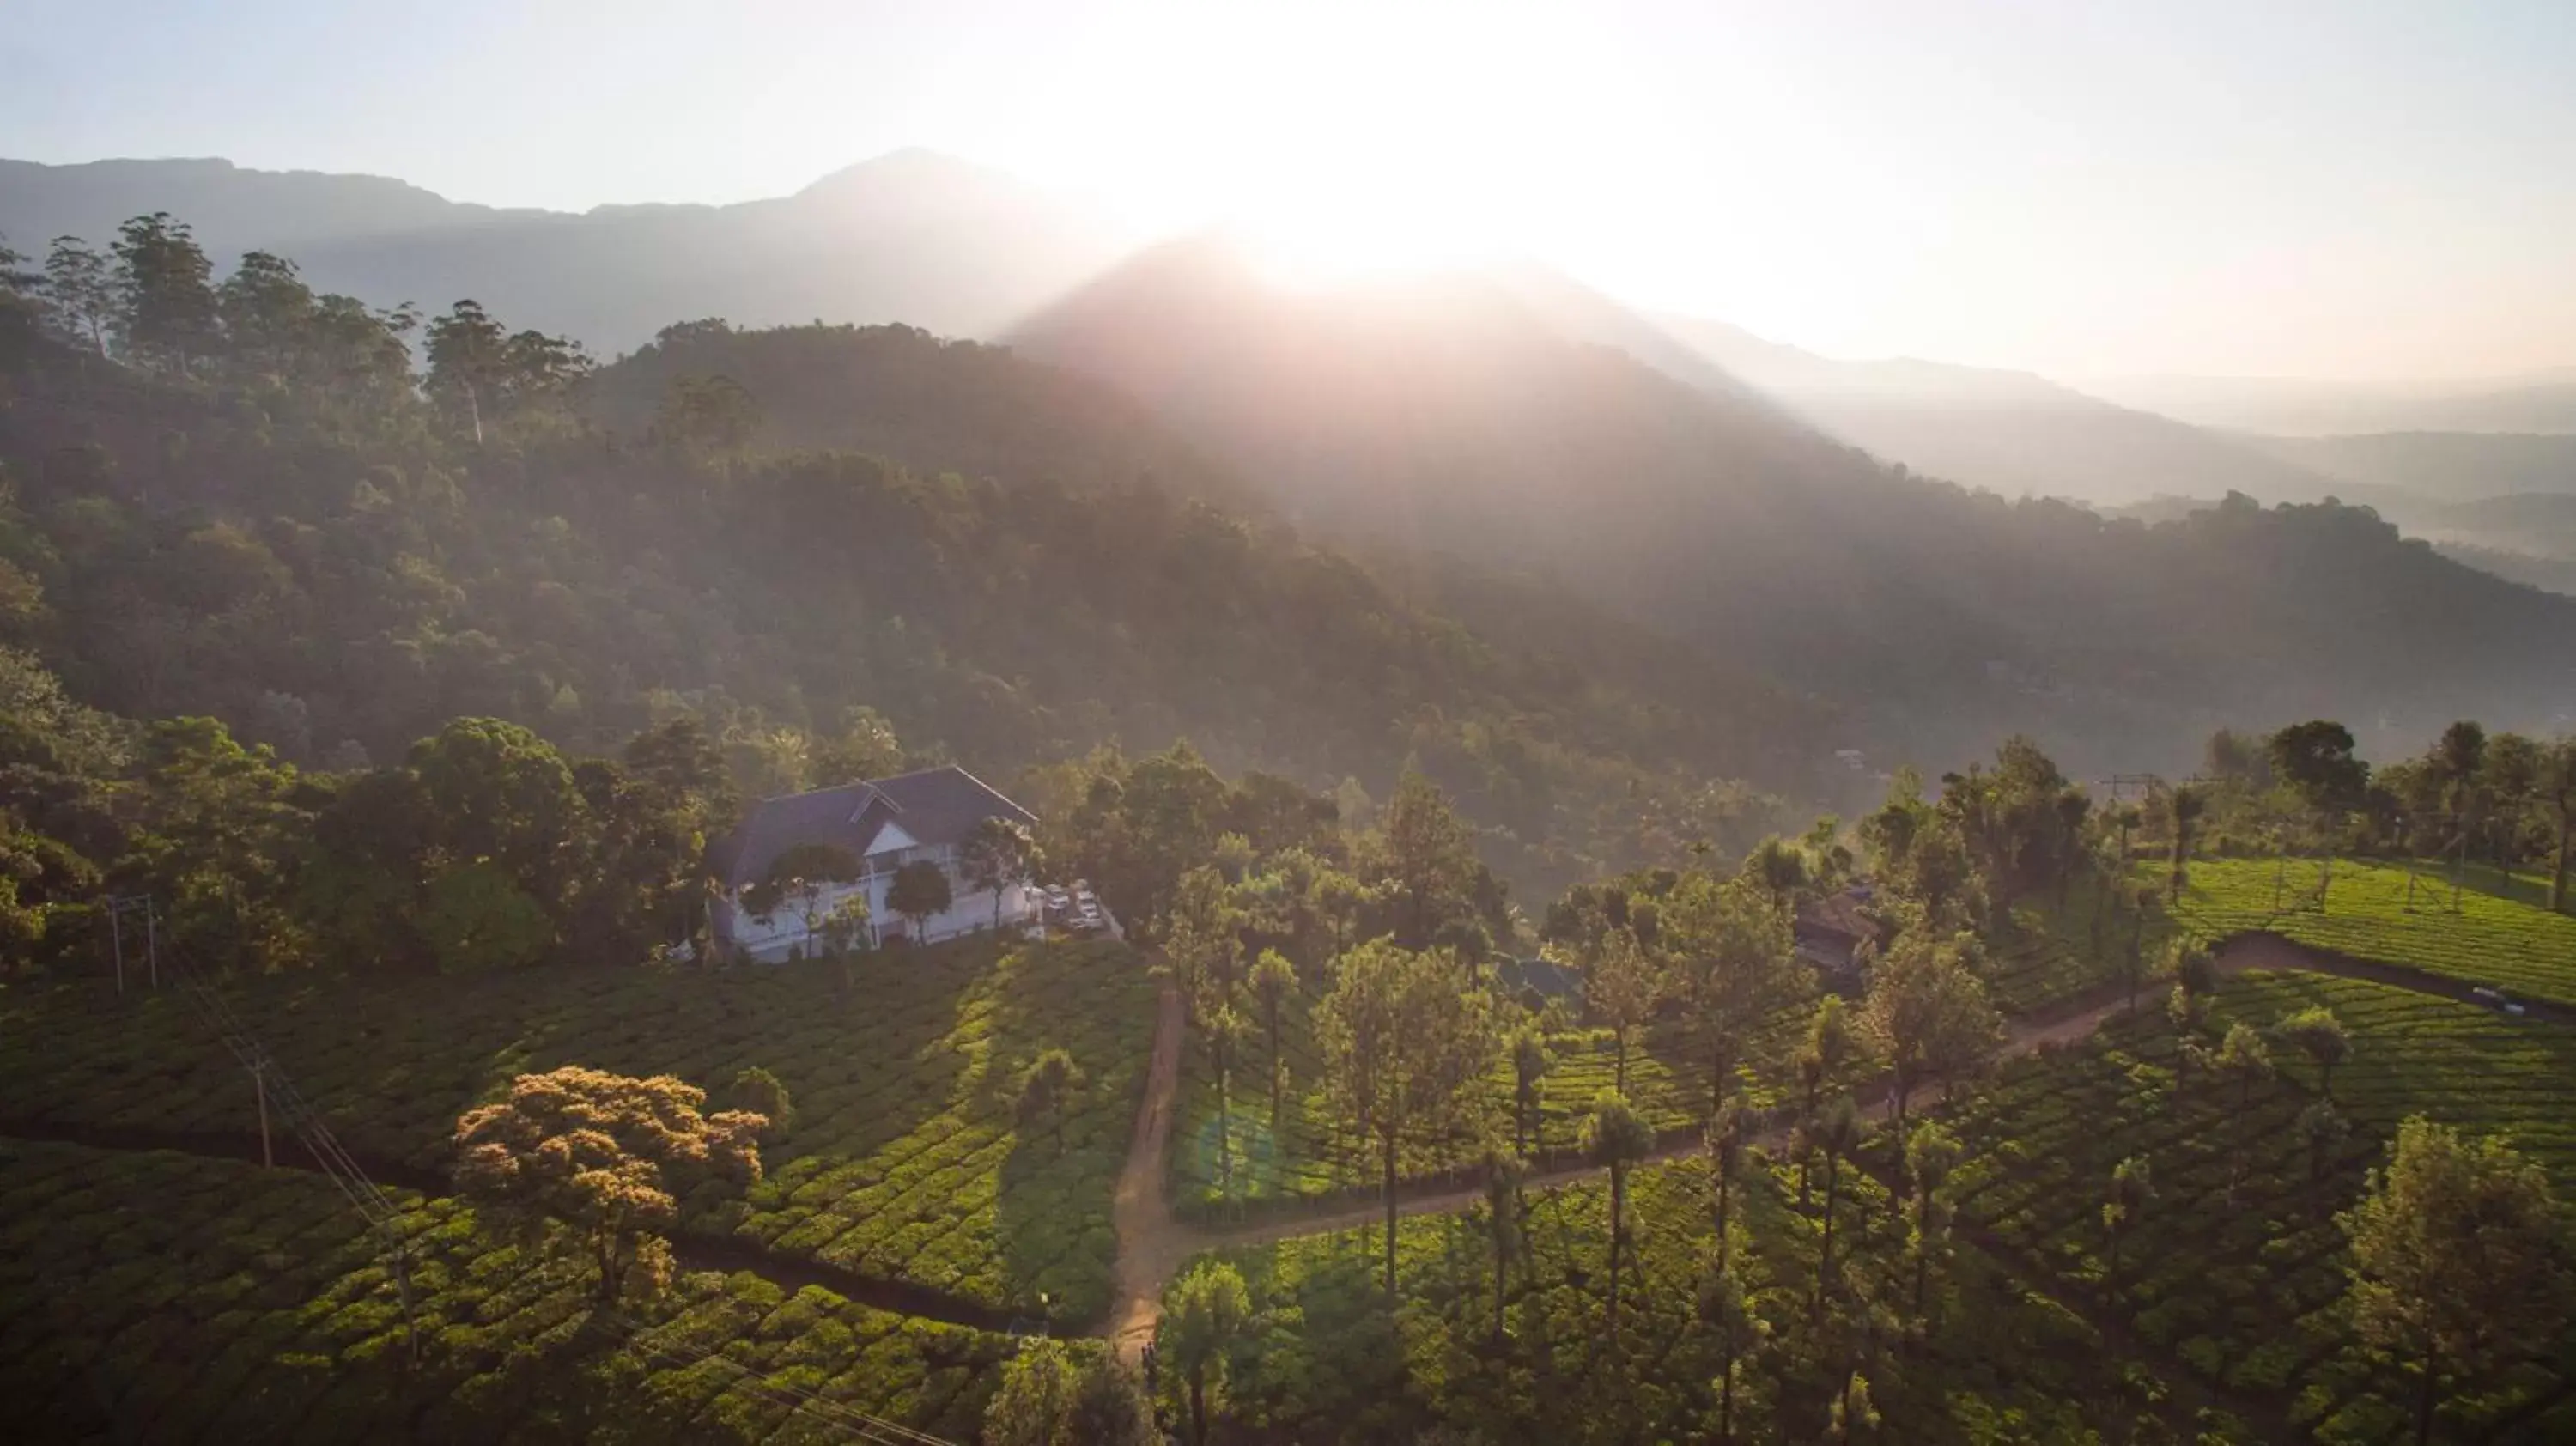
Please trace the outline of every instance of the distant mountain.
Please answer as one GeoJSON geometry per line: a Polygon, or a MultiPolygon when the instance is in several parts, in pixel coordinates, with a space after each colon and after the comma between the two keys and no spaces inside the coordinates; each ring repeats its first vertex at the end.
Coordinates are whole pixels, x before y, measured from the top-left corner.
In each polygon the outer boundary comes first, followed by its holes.
{"type": "Polygon", "coordinates": [[[2203,426],[2241,431],[2309,437],[2398,432],[2576,433],[2576,368],[2563,368],[2520,376],[2476,381],[2354,383],[2286,378],[2139,377],[2094,379],[2088,388],[2123,404],[2143,408],[2203,426]]]}
{"type": "Polygon", "coordinates": [[[2459,502],[2524,494],[2576,494],[2576,435],[2451,432],[2402,432],[2329,437],[2243,436],[2241,442],[2298,466],[2340,481],[2410,493],[2438,502],[2459,502]]]}
{"type": "Polygon", "coordinates": [[[2028,373],[1967,367],[1912,359],[1841,361],[1763,339],[1721,321],[1663,316],[1662,331],[1823,430],[1909,468],[2011,495],[2056,496],[2117,505],[2175,492],[2220,496],[2235,490],[2268,502],[2313,502],[2337,491],[2333,482],[2296,462],[2169,418],[2118,406],[2028,373]]]}
{"type": "Polygon", "coordinates": [[[161,210],[188,221],[221,266],[245,249],[271,249],[295,258],[312,284],[384,304],[410,299],[434,310],[472,296],[509,324],[572,335],[603,355],[639,346],[675,317],[721,316],[740,324],[902,321],[952,335],[991,334],[1112,262],[1132,240],[1092,215],[1008,175],[918,149],[891,154],[825,177],[790,197],[722,206],[611,206],[578,215],[464,205],[383,177],[253,171],[214,160],[110,161],[65,167],[0,161],[0,229],[23,251],[71,233],[103,246],[126,217],[161,210]]]}
{"type": "MultiPolygon", "coordinates": [[[[2531,720],[2576,712],[2576,607],[2443,560],[2354,508],[2228,506],[2164,527],[2106,521],[2073,506],[1979,495],[1893,470],[1737,386],[1688,384],[1626,352],[1570,336],[1563,307],[1487,275],[1321,292],[1277,288],[1216,239],[1158,247],[1072,295],[1012,335],[1014,347],[1106,378],[1153,408],[1192,441],[1268,488],[1284,510],[1430,579],[1443,555],[1537,575],[1665,634],[1680,646],[1844,706],[1854,744],[1932,761],[1963,761],[1998,732],[2025,728],[2085,766],[2184,761],[2208,727],[2333,713],[2420,734],[2463,712],[2531,720]]],[[[2029,399],[2028,384],[1975,377],[2014,402],[2029,399]]],[[[2256,453],[2246,467],[2301,475],[2256,453]]]]}

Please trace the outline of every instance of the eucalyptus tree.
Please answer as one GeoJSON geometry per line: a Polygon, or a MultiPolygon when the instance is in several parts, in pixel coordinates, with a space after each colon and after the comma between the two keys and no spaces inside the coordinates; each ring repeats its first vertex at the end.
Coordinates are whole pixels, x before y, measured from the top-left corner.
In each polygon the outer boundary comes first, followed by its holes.
{"type": "Polygon", "coordinates": [[[1385,1211],[1384,1268],[1389,1298],[1396,1294],[1397,1181],[1400,1151],[1407,1143],[1451,1128],[1470,1113],[1476,1088],[1486,1079],[1499,1049],[1490,994],[1466,982],[1462,971],[1445,951],[1414,951],[1382,939],[1355,948],[1336,962],[1334,985],[1316,1008],[1316,1031],[1329,1099],[1336,1113],[1361,1136],[1373,1138],[1379,1150],[1385,1211]]]}
{"type": "Polygon", "coordinates": [[[1800,993],[1809,972],[1796,960],[1792,930],[1786,910],[1771,907],[1762,884],[1742,877],[1724,881],[1696,873],[1682,881],[1661,911],[1661,934],[1671,961],[1675,992],[1706,1041],[1710,1056],[1712,1116],[1721,1109],[1752,1034],[1766,1019],[1800,993]]]}
{"type": "Polygon", "coordinates": [[[1283,1098],[1284,1062],[1281,1045],[1282,1014],[1288,1002],[1297,995],[1298,977],[1294,964],[1275,949],[1263,949],[1250,974],[1251,991],[1261,1010],[1266,1041],[1269,1081],[1270,1127],[1275,1137],[1280,1126],[1283,1098]]]}
{"type": "Polygon", "coordinates": [[[1595,1099],[1584,1121],[1581,1138],[1583,1151],[1592,1166],[1607,1169],[1609,1184],[1609,1223],[1607,1321],[1614,1340],[1617,1328],[1625,1227],[1626,1189],[1630,1167],[1653,1154],[1655,1135],[1624,1094],[1607,1090],[1595,1099]]]}

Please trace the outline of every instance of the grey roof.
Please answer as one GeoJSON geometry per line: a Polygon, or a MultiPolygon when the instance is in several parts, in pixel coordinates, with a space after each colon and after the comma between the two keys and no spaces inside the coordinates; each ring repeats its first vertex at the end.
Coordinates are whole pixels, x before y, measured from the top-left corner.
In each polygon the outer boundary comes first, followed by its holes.
{"type": "Polygon", "coordinates": [[[836,844],[862,856],[890,820],[922,845],[960,844],[978,823],[995,816],[1033,825],[1035,816],[960,767],[949,766],[765,800],[755,805],[732,833],[709,848],[710,867],[734,890],[760,878],[778,856],[796,844],[836,844]]]}

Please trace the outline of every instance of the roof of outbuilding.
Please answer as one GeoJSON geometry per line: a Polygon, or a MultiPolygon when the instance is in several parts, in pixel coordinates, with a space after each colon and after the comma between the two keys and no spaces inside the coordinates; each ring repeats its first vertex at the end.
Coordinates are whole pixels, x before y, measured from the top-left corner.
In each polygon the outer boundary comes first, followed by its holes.
{"type": "Polygon", "coordinates": [[[898,823],[920,845],[958,845],[982,820],[998,817],[1032,825],[1035,816],[962,768],[953,765],[765,800],[755,805],[732,833],[710,847],[709,865],[731,890],[759,879],[782,852],[801,844],[835,844],[863,856],[888,822],[898,823]]]}

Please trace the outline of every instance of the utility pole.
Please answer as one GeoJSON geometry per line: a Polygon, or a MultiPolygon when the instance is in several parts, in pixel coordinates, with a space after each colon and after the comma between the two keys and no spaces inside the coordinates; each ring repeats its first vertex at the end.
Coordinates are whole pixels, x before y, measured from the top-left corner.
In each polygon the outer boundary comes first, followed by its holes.
{"type": "Polygon", "coordinates": [[[270,1131],[265,1077],[267,1060],[263,1048],[254,1053],[250,1067],[255,1089],[264,1167],[274,1169],[274,1162],[270,1131]]]}
{"type": "Polygon", "coordinates": [[[127,913],[139,913],[145,925],[145,938],[150,984],[157,991],[158,984],[157,951],[157,913],[152,895],[148,893],[122,896],[110,895],[106,902],[110,917],[117,991],[120,996],[124,993],[122,922],[127,913]]]}

